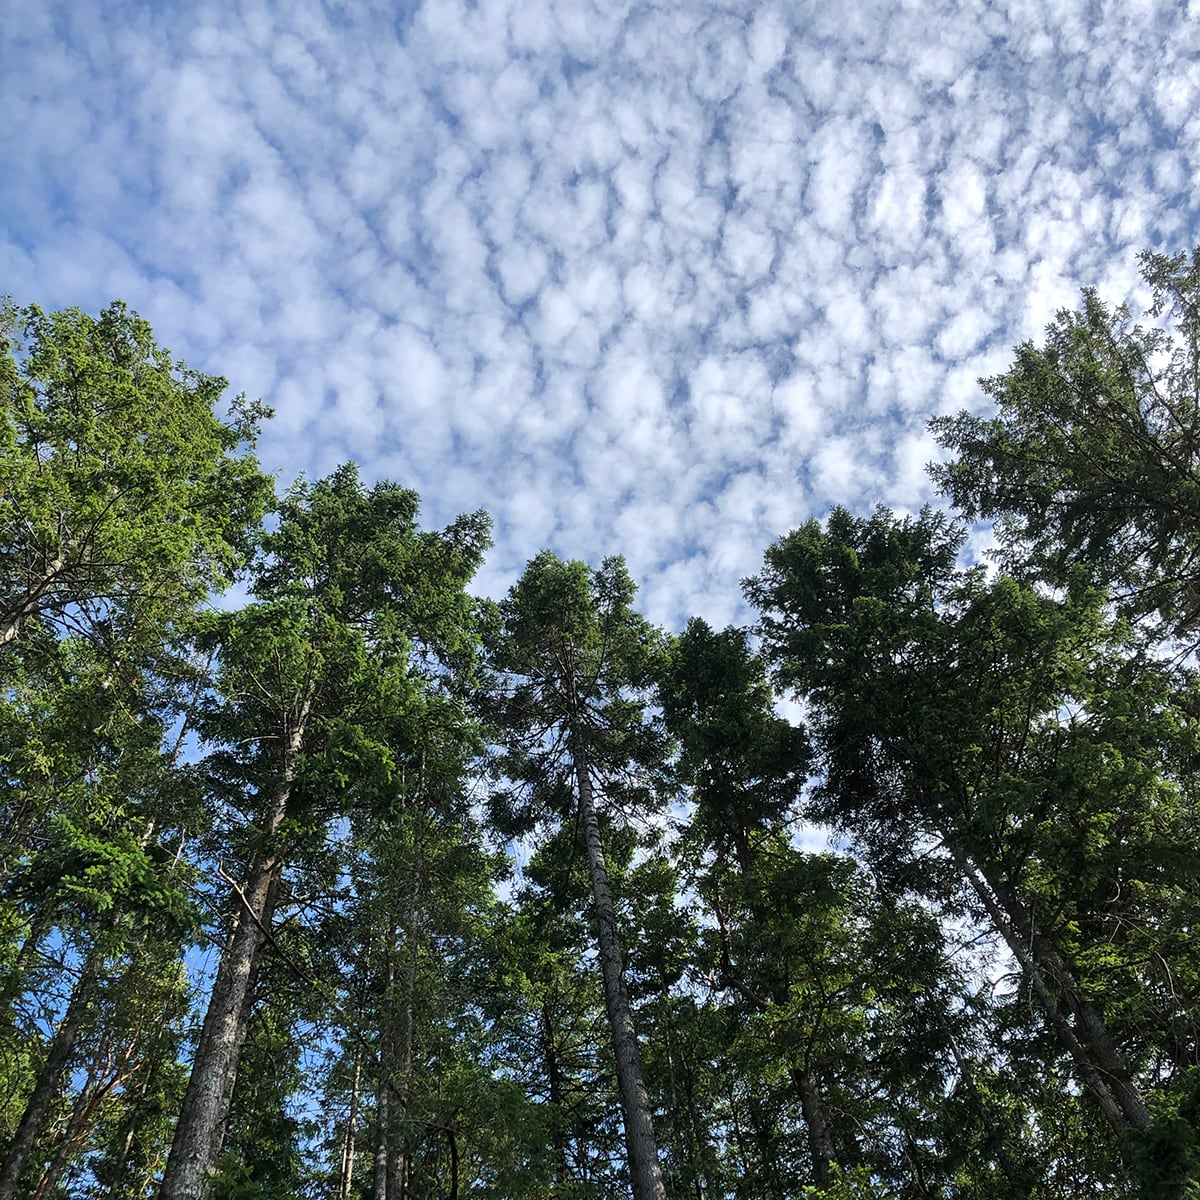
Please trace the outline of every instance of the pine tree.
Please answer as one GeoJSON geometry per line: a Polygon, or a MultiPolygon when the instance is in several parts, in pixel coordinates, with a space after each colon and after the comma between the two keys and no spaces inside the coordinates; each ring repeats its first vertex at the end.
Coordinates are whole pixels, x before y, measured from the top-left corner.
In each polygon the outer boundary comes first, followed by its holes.
{"type": "Polygon", "coordinates": [[[625,980],[619,925],[606,855],[605,829],[654,803],[652,777],[665,758],[661,737],[644,716],[645,697],[659,643],[658,635],[631,607],[634,589],[621,559],[607,559],[598,571],[544,552],[531,561],[500,607],[489,660],[497,678],[490,714],[511,748],[506,767],[517,784],[501,823],[514,833],[556,820],[572,823],[581,836],[591,883],[599,959],[623,1113],[630,1175],[635,1200],[664,1200],[665,1195],[647,1086],[625,980]]]}

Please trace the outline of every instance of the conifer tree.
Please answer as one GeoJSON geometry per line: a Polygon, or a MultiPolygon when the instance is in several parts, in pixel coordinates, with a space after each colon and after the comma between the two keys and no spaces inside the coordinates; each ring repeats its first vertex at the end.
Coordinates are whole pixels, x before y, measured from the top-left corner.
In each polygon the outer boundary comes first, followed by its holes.
{"type": "Polygon", "coordinates": [[[598,951],[622,1108],[634,1200],[665,1200],[650,1101],[625,980],[619,925],[605,849],[605,829],[654,803],[652,780],[665,758],[662,738],[644,715],[645,698],[660,637],[631,607],[634,588],[622,561],[613,557],[595,571],[580,562],[564,562],[547,550],[533,559],[500,607],[489,660],[497,678],[490,714],[508,743],[507,770],[518,786],[508,793],[509,807],[501,822],[511,833],[530,832],[538,825],[560,821],[574,826],[582,839],[591,883],[598,951]]]}
{"type": "Polygon", "coordinates": [[[229,883],[225,939],[162,1187],[163,1200],[193,1200],[204,1195],[221,1150],[241,1056],[256,998],[256,981],[263,955],[273,943],[276,909],[288,900],[289,868],[321,845],[358,803],[371,803],[396,770],[396,756],[386,734],[393,719],[424,690],[426,671],[471,653],[470,604],[463,591],[487,540],[487,521],[480,515],[463,519],[443,533],[422,533],[416,528],[417,498],[413,492],[385,482],[364,489],[353,466],[315,484],[298,483],[281,507],[278,529],[267,536],[253,576],[251,603],[238,612],[215,616],[210,636],[218,654],[218,672],[199,727],[213,749],[207,760],[211,787],[227,813],[244,812],[246,822],[226,827],[218,870],[229,883]]]}

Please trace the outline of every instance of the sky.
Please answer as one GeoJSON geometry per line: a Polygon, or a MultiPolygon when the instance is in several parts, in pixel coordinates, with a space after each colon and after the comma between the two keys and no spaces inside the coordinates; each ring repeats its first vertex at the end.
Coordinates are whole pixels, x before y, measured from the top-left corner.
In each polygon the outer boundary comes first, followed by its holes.
{"type": "Polygon", "coordinates": [[[494,516],[496,543],[476,587],[499,596],[541,547],[590,561],[625,554],[649,618],[677,629],[694,613],[716,624],[748,619],[738,589],[774,538],[836,504],[911,510],[934,498],[923,466],[938,453],[925,428],[934,413],[987,408],[976,379],[996,372],[1085,286],[1137,303],[1137,252],[1189,250],[1200,238],[1200,4],[1145,1],[623,3],[565,0],[148,3],[8,0],[0,40],[0,292],[50,308],[127,300],[177,356],[276,408],[259,453],[284,484],[355,458],[367,479],[390,478],[419,490],[428,526],[482,506],[494,516]]]}

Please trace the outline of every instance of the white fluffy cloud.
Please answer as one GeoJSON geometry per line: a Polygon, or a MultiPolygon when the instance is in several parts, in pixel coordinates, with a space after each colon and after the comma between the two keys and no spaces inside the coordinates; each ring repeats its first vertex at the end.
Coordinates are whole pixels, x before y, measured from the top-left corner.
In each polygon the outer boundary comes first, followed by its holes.
{"type": "Polygon", "coordinates": [[[0,32],[0,169],[5,182],[0,289],[43,304],[93,307],[120,295],[151,319],[164,345],[277,407],[261,449],[271,468],[319,472],[352,455],[369,476],[394,476],[420,490],[431,523],[483,505],[497,518],[497,546],[480,585],[498,591],[543,544],[586,559],[625,552],[652,616],[676,626],[695,611],[721,622],[739,615],[738,583],[777,534],[836,503],[914,508],[927,498],[928,416],[982,401],[973,383],[1092,282],[1119,296],[1133,287],[1137,249],[1189,247],[1198,237],[1193,183],[1200,171],[1200,22],[1174,2],[859,4],[839,7],[702,0],[684,6],[580,0],[426,0],[401,7],[211,0],[151,10],[128,2],[105,7],[18,0],[0,32]]]}

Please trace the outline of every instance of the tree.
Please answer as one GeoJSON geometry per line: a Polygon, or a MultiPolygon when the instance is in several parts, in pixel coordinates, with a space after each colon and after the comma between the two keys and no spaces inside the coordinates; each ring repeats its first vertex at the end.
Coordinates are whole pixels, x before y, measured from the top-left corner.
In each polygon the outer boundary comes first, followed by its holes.
{"type": "MultiPolygon", "coordinates": [[[[371,1161],[371,1197],[380,1200],[479,1188],[490,1165],[476,1134],[490,1123],[486,1111],[495,1091],[483,1063],[491,1042],[478,1011],[485,945],[492,933],[493,888],[499,862],[483,848],[481,832],[469,806],[470,772],[483,748],[477,730],[452,692],[431,692],[414,697],[387,732],[398,770],[376,804],[356,817],[352,854],[346,868],[353,896],[330,924],[342,930],[339,940],[347,990],[359,993],[353,1006],[347,1006],[344,1055],[357,1065],[344,1072],[357,1080],[362,1094],[357,1109],[371,1136],[361,1139],[371,1161]]],[[[345,1180],[353,1179],[356,1148],[347,1146],[345,1180]]],[[[503,1152],[498,1128],[490,1152],[503,1152]]]]}
{"type": "Polygon", "coordinates": [[[1081,567],[1087,577],[1115,590],[1127,611],[1138,615],[1160,612],[1181,635],[1195,630],[1200,617],[1200,249],[1189,255],[1142,254],[1142,276],[1151,291],[1150,326],[1134,324],[1127,306],[1110,307],[1092,290],[1085,290],[1079,311],[1061,311],[1047,328],[1045,344],[1017,346],[1015,363],[1004,373],[980,382],[997,407],[997,416],[939,417],[930,426],[954,459],[932,468],[935,480],[965,516],[996,520],[1008,570],[1065,585],[1081,567]]]}
{"type": "MultiPolygon", "coordinates": [[[[626,1155],[602,982],[596,978],[589,881],[578,872],[580,845],[569,825],[542,843],[521,872],[522,880],[494,930],[492,979],[480,996],[485,1017],[493,1033],[500,1072],[522,1090],[529,1139],[519,1181],[512,1179],[505,1197],[601,1200],[623,1190],[626,1155]]],[[[614,847],[611,838],[606,846],[609,870],[625,846],[614,847]]]]}
{"type": "MultiPolygon", "coordinates": [[[[94,319],[74,309],[50,314],[5,304],[0,317],[0,753],[4,804],[0,819],[0,882],[24,940],[2,989],[6,1009],[54,982],[43,964],[46,945],[79,957],[77,979],[53,1032],[27,1059],[38,1065],[0,1172],[0,1195],[12,1194],[31,1155],[48,1138],[47,1123],[63,1079],[77,1067],[88,1075],[37,1191],[49,1189],[117,1086],[79,1063],[89,1037],[113,1047],[130,1012],[107,1011],[101,1002],[147,950],[145,927],[157,921],[169,956],[177,953],[188,923],[172,856],[160,845],[160,830],[183,818],[164,741],[182,718],[189,672],[184,644],[198,605],[244,561],[272,488],[249,451],[266,410],[239,398],[218,414],[224,382],[189,370],[156,345],[148,324],[115,302],[94,319]]],[[[165,952],[159,937],[151,958],[165,952]]]]}
{"type": "Polygon", "coordinates": [[[781,679],[810,703],[824,771],[815,811],[854,833],[881,879],[954,905],[968,904],[1002,936],[1060,1051],[1116,1135],[1148,1126],[1148,1061],[1178,1018],[1178,998],[1165,1000],[1145,965],[1161,955],[1165,971],[1191,973],[1175,930],[1189,923],[1185,864],[1195,852],[1194,724],[1176,702],[1185,679],[1140,646],[1129,626],[1110,619],[1097,592],[1054,598],[1013,580],[957,570],[955,557],[960,535],[945,519],[931,513],[899,522],[883,509],[865,521],[837,509],[823,529],[813,521],[770,548],[764,573],[748,584],[748,594],[762,607],[764,643],[781,679]],[[1157,916],[1142,904],[1150,894],[1164,903],[1157,916]]]}
{"type": "Polygon", "coordinates": [[[677,769],[696,806],[691,833],[724,859],[731,853],[742,873],[754,873],[754,836],[779,828],[790,814],[807,779],[811,755],[806,732],[777,715],[763,660],[751,652],[746,631],[734,628],[716,632],[700,618],[692,618],[683,634],[673,640],[663,668],[659,693],[667,728],[680,747],[677,769]]]}
{"type": "Polygon", "coordinates": [[[396,754],[386,737],[390,725],[436,676],[471,653],[471,606],[463,590],[487,542],[487,520],[480,514],[463,518],[444,533],[422,533],[416,528],[417,496],[386,481],[366,490],[350,465],[323,481],[297,484],[281,507],[278,529],[268,535],[252,581],[253,602],[239,612],[214,615],[210,637],[219,657],[215,681],[198,726],[213,749],[206,759],[211,787],[227,812],[246,813],[246,824],[223,828],[217,867],[230,884],[226,908],[228,927],[161,1191],[163,1200],[193,1200],[204,1195],[221,1147],[240,1059],[256,997],[256,979],[280,903],[287,901],[288,867],[324,846],[328,832],[357,808],[375,802],[396,771],[396,754]]]}
{"type": "Polygon", "coordinates": [[[574,822],[582,838],[591,881],[599,961],[614,1052],[634,1200],[664,1200],[665,1195],[647,1086],[626,986],[617,917],[604,846],[604,824],[652,803],[652,773],[663,761],[664,747],[656,730],[644,719],[644,698],[658,646],[658,634],[630,607],[635,590],[621,559],[609,558],[595,572],[579,561],[565,562],[547,550],[534,558],[500,607],[489,658],[498,680],[489,705],[492,718],[510,740],[506,768],[519,786],[507,795],[512,805],[501,821],[510,833],[527,832],[551,816],[574,822]]]}
{"type": "Polygon", "coordinates": [[[271,483],[244,448],[252,445],[267,409],[237,397],[224,420],[214,412],[226,382],[177,364],[154,342],[150,325],[116,301],[95,319],[75,309],[45,315],[36,305],[20,310],[8,304],[0,316],[0,648],[9,648],[30,635],[82,635],[129,643],[140,629],[153,642],[165,624],[231,578],[270,496],[271,483]]]}
{"type": "MultiPolygon", "coordinates": [[[[10,688],[7,717],[23,709],[35,718],[6,743],[10,786],[25,807],[25,820],[15,820],[9,834],[10,868],[3,895],[13,911],[23,913],[26,938],[20,954],[25,970],[14,970],[3,991],[16,1012],[21,995],[61,984],[71,973],[39,970],[41,944],[58,945],[59,953],[79,960],[62,1017],[46,1043],[36,1079],[26,1098],[24,1111],[0,1170],[0,1197],[11,1197],[50,1117],[52,1102],[87,1030],[111,1041],[128,1013],[113,1012],[97,1020],[110,979],[144,970],[150,978],[159,972],[148,962],[178,952],[196,924],[195,910],[185,891],[190,873],[160,841],[162,827],[185,817],[186,791],[174,777],[175,755],[163,747],[168,708],[156,703],[143,679],[126,671],[118,674],[92,643],[78,640],[57,645],[52,661],[67,664],[59,694],[40,708],[44,693],[10,688]]],[[[81,1140],[98,1111],[94,1103],[77,1108],[74,1137],[81,1140]]]]}

